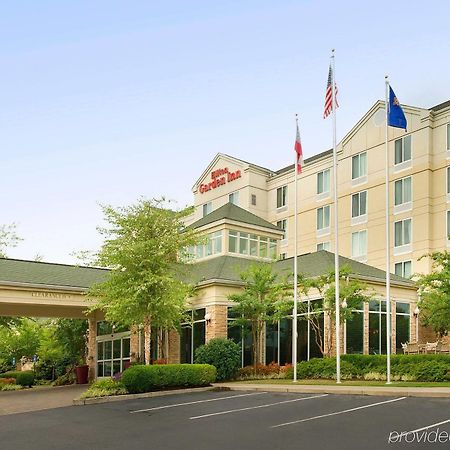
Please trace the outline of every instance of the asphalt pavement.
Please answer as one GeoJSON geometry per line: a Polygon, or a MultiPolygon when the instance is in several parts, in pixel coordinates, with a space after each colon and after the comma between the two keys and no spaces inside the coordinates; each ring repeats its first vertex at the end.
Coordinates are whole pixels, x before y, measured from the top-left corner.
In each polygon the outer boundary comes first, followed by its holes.
{"type": "Polygon", "coordinates": [[[2,450],[19,449],[75,449],[79,450],[114,449],[128,450],[139,449],[189,450],[216,449],[271,449],[337,449],[365,449],[372,450],[399,448],[450,448],[450,425],[450,399],[376,396],[337,395],[318,393],[287,393],[210,391],[92,405],[67,407],[0,417],[0,446],[2,450]]]}

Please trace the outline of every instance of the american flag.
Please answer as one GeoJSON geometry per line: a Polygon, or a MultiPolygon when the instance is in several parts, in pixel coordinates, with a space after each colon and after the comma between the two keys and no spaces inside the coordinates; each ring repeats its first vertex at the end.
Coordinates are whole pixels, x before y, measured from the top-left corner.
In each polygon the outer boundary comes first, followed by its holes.
{"type": "Polygon", "coordinates": [[[296,163],[297,169],[297,174],[300,174],[302,171],[303,158],[302,147],[300,137],[299,129],[298,124],[298,120],[297,122],[296,137],[295,146],[294,146],[297,157],[296,163]]]}
{"type": "MultiPolygon", "coordinates": [[[[330,64],[329,71],[327,85],[326,89],[325,104],[323,118],[327,118],[332,111],[332,68],[330,64]]],[[[339,105],[337,101],[337,96],[338,90],[336,84],[335,85],[335,99],[336,101],[335,108],[339,107],[339,105]]]]}

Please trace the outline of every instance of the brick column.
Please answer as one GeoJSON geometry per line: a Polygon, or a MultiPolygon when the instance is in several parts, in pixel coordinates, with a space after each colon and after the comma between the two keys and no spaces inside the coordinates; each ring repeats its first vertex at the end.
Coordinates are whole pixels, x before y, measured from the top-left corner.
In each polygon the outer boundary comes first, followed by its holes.
{"type": "Polygon", "coordinates": [[[89,367],[89,373],[88,377],[90,382],[94,381],[96,377],[96,322],[95,318],[90,317],[88,320],[88,341],[87,345],[88,349],[87,359],[87,363],[89,367]]]}
{"type": "Polygon", "coordinates": [[[206,325],[206,343],[212,339],[218,337],[227,337],[227,306],[221,305],[211,305],[206,308],[206,314],[209,314],[210,318],[209,322],[206,325]]]}
{"type": "Polygon", "coordinates": [[[363,308],[364,312],[363,319],[363,354],[369,354],[369,304],[368,302],[364,302],[363,308]]]}
{"type": "Polygon", "coordinates": [[[168,363],[171,364],[175,364],[180,363],[180,337],[179,333],[175,330],[170,330],[168,333],[169,348],[168,353],[168,363]]]}

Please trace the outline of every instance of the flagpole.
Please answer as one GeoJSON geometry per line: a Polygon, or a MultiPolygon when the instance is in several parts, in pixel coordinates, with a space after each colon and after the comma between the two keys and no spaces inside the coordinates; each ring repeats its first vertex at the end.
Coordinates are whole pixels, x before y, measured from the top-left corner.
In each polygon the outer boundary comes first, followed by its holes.
{"type": "Polygon", "coordinates": [[[335,314],[336,356],[336,383],[341,383],[340,362],[340,329],[339,280],[339,261],[338,216],[338,185],[337,162],[336,137],[336,97],[335,74],[335,61],[334,54],[335,50],[333,48],[331,57],[332,73],[332,78],[331,82],[332,92],[332,106],[333,128],[333,160],[334,182],[334,225],[335,247],[335,314]]]}
{"type": "Polygon", "coordinates": [[[389,81],[388,76],[385,76],[385,102],[386,116],[385,139],[385,164],[386,168],[385,173],[385,184],[386,224],[385,222],[386,230],[386,342],[387,350],[386,348],[387,360],[387,379],[386,384],[391,384],[391,313],[390,290],[390,223],[389,212],[390,208],[389,185],[389,160],[388,137],[389,102],[389,81]]]}
{"type": "MultiPolygon", "coordinates": [[[[294,186],[295,194],[294,199],[295,203],[294,210],[294,300],[293,315],[292,338],[292,361],[294,373],[293,381],[297,383],[297,313],[298,291],[298,265],[297,256],[298,244],[297,239],[298,205],[298,191],[297,187],[298,177],[298,156],[296,153],[294,169],[295,173],[295,181],[294,186]]],[[[298,116],[296,113],[296,128],[298,131],[298,116]]]]}

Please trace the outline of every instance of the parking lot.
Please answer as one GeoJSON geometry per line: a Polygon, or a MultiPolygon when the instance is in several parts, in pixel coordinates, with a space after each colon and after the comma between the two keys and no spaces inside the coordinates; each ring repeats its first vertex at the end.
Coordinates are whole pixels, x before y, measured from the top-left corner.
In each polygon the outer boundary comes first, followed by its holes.
{"type": "Polygon", "coordinates": [[[400,397],[386,397],[316,394],[297,394],[258,392],[211,391],[76,407],[68,407],[0,417],[0,446],[1,450],[18,449],[185,449],[323,449],[450,448],[450,440],[444,437],[450,433],[450,399],[440,399],[400,397]],[[401,436],[400,432],[413,432],[401,436]]]}

